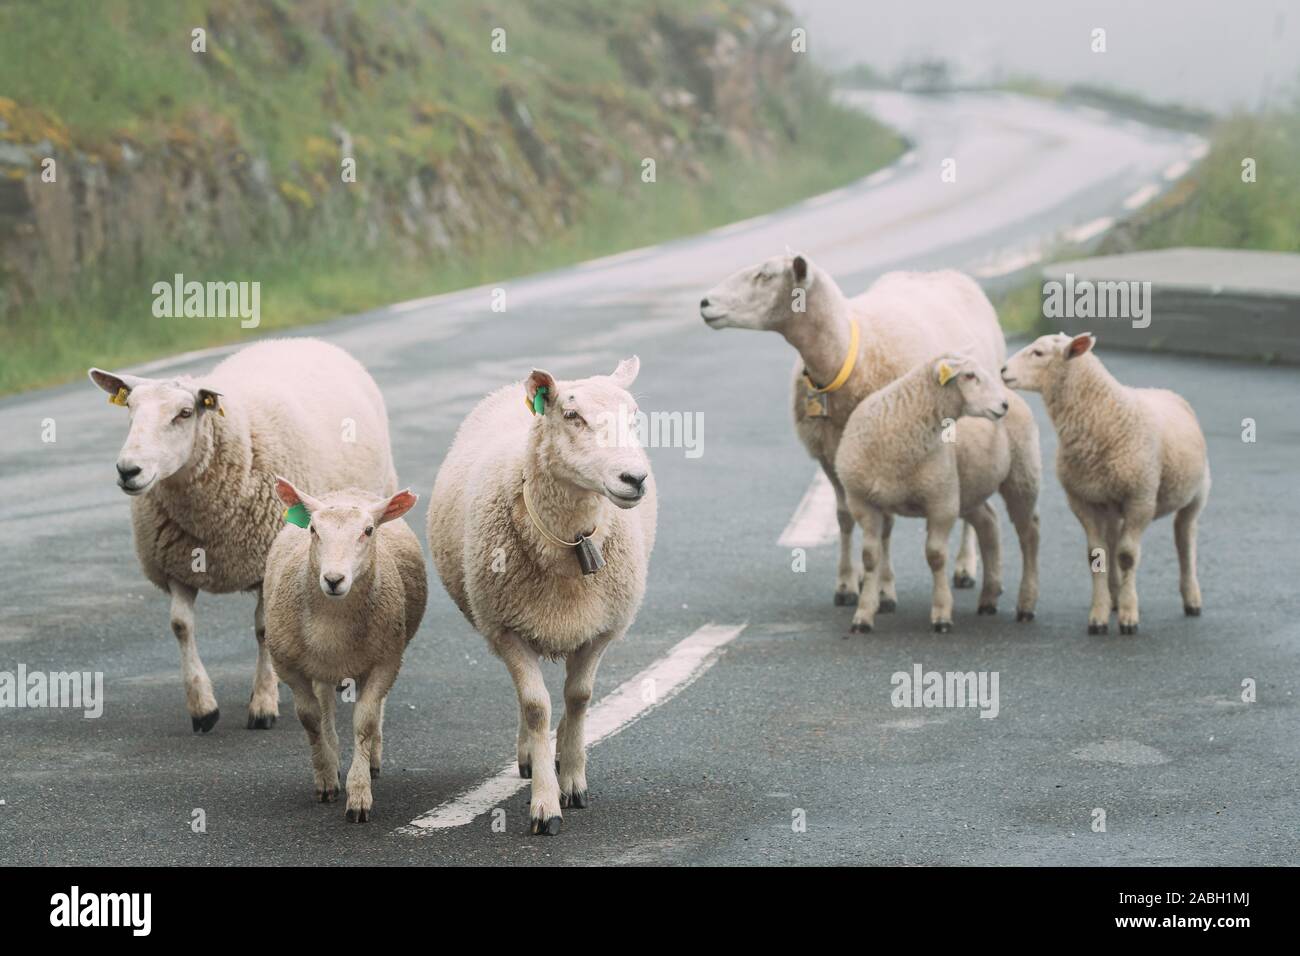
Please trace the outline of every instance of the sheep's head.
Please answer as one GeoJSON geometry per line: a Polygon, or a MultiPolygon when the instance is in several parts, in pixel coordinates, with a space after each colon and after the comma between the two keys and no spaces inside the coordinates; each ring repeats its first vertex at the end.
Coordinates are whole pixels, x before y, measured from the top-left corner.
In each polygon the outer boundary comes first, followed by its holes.
{"type": "Polygon", "coordinates": [[[348,594],[354,583],[372,567],[374,536],[377,526],[403,516],[419,498],[407,488],[386,499],[354,489],[329,493],[318,498],[300,491],[286,479],[277,476],[275,489],[278,497],[289,508],[301,503],[309,513],[310,554],[312,567],[319,568],[318,583],[323,593],[330,597],[341,598],[348,594]]]}
{"type": "Polygon", "coordinates": [[[1005,416],[1009,407],[1006,392],[1002,385],[973,359],[966,355],[943,356],[932,363],[932,373],[940,387],[955,390],[960,400],[960,416],[980,417],[996,421],[1005,416]]]}
{"type": "Polygon", "coordinates": [[[612,374],[559,383],[547,372],[535,369],[525,382],[525,398],[531,409],[540,410],[539,421],[535,424],[538,455],[551,477],[605,497],[622,509],[633,508],[644,497],[651,468],[637,432],[637,404],[627,390],[639,373],[639,359],[634,356],[621,362],[612,374]]]}
{"type": "Polygon", "coordinates": [[[1064,364],[1089,352],[1095,343],[1095,338],[1090,332],[1071,337],[1063,333],[1041,336],[1011,357],[1003,367],[1001,376],[1004,383],[1016,389],[1041,392],[1057,376],[1063,374],[1070,367],[1064,364]]]}
{"type": "Polygon", "coordinates": [[[774,257],[734,273],[708,292],[700,305],[701,317],[710,328],[718,329],[730,327],[757,330],[781,331],[800,316],[802,303],[815,280],[815,269],[809,260],[801,255],[774,257]]]}
{"type": "Polygon", "coordinates": [[[158,482],[175,474],[187,465],[193,457],[198,436],[207,416],[221,412],[219,393],[196,385],[188,379],[156,380],[93,368],[88,371],[92,381],[111,396],[111,400],[128,408],[130,421],[128,436],[117,458],[118,486],[128,495],[136,496],[147,492],[158,482]]]}

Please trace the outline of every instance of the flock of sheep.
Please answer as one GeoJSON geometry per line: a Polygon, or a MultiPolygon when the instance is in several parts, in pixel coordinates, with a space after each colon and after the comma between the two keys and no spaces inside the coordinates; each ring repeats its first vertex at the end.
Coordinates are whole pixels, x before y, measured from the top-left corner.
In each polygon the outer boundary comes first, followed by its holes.
{"type": "MultiPolygon", "coordinates": [[[[988,499],[1000,494],[1019,538],[1023,561],[1016,620],[1033,620],[1038,591],[1040,457],[1036,425],[1026,403],[1006,386],[1040,392],[1059,435],[1057,474],[1086,533],[1093,590],[1088,632],[1105,633],[1114,608],[1124,634],[1138,630],[1136,579],[1142,530],[1155,518],[1173,512],[1185,613],[1201,613],[1195,562],[1196,521],[1210,487],[1205,441],[1190,406],[1171,391],[1125,388],[1092,355],[1093,337],[1043,336],[1008,360],[994,310],[975,282],[957,272],[891,273],[853,300],[803,256],[784,256],[735,273],[700,302],[707,325],[778,331],[798,350],[793,408],[798,435],[835,487],[841,536],[835,603],[857,603],[851,629],[867,633],[898,601],[888,548],[895,515],[922,517],[927,521],[926,557],[933,574],[932,624],[940,632],[952,628],[952,599],[946,570],[949,532],[959,518],[965,521],[952,583],[969,588],[983,560],[979,614],[994,613],[1001,588],[997,516],[988,499]],[[851,553],[854,524],[864,529],[860,570],[851,553]]],[[[278,680],[287,682],[310,745],[316,797],[332,803],[345,788],[347,820],[365,822],[373,810],[372,780],[381,773],[383,705],[426,608],[428,575],[419,541],[403,519],[418,497],[397,487],[383,396],[367,371],[340,348],[313,339],[265,340],[231,355],[205,377],[160,380],[90,369],[90,378],[130,413],[130,431],[117,460],[118,484],[132,499],[135,545],[145,577],[168,593],[193,730],[210,732],[220,712],[195,642],[196,592],[254,591],[258,658],[246,726],[267,730],[278,717],[278,680]],[[335,719],[336,687],[355,681],[353,761],[343,781],[335,719]]],[[[565,808],[587,806],[585,720],[601,655],[628,630],[643,599],[656,528],[655,482],[634,430],[636,357],[607,374],[561,382],[541,369],[486,396],[463,421],[432,488],[426,530],[433,563],[449,595],[509,670],[518,695],[518,772],[531,779],[530,832],[556,834],[565,808]],[[542,659],[565,659],[564,710],[552,745],[550,701],[540,666],[542,659]]]]}

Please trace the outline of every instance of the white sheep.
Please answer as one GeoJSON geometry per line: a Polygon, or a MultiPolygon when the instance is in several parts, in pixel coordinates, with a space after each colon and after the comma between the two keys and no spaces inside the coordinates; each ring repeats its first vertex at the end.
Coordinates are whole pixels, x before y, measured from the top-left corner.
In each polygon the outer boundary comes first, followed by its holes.
{"type": "Polygon", "coordinates": [[[404,650],[417,631],[427,603],[427,577],[421,545],[402,517],[418,500],[408,489],[385,498],[354,488],[315,497],[277,477],[275,491],[287,507],[304,506],[308,528],[287,522],[278,534],[268,556],[264,584],[266,604],[266,643],[278,674],[292,690],[297,713],[311,747],[316,797],[324,803],[336,800],[339,780],[339,750],[334,718],[336,685],[347,677],[356,681],[353,759],[347,779],[346,818],[353,822],[367,822],[373,806],[371,780],[381,774],[383,707],[398,674],[404,650]]]}
{"type": "Polygon", "coordinates": [[[449,595],[508,668],[519,698],[517,754],[521,776],[532,778],[531,832],[554,835],[561,827],[561,807],[584,808],[588,802],[584,724],[599,660],[606,647],[629,628],[642,601],[656,526],[656,492],[648,461],[633,432],[637,405],[628,391],[639,370],[637,357],[622,361],[612,375],[557,382],[549,373],[535,369],[526,380],[490,393],[466,417],[436,477],[428,517],[428,538],[435,566],[449,595]],[[557,731],[558,763],[554,758],[550,734],[550,699],[540,668],[541,658],[566,659],[565,710],[557,731]],[[588,574],[599,562],[591,547],[603,555],[604,566],[588,574]]]}
{"type": "Polygon", "coordinates": [[[874,628],[882,550],[881,537],[886,514],[925,517],[927,524],[926,557],[933,574],[931,622],[936,632],[948,632],[952,625],[952,596],[945,573],[949,532],[959,516],[967,519],[977,530],[984,562],[984,582],[978,605],[979,614],[993,614],[1001,591],[998,519],[987,499],[996,492],[1002,495],[1019,536],[1023,565],[1016,620],[1032,620],[1038,592],[1037,558],[1040,525],[1036,509],[1041,468],[1037,428],[1026,402],[1003,388],[996,378],[969,357],[954,355],[920,363],[909,373],[864,399],[850,416],[834,462],[852,515],[862,528],[865,580],[850,630],[869,633],[874,628]]]}
{"type": "MultiPolygon", "coordinates": [[[[859,402],[925,361],[950,350],[963,350],[986,368],[998,369],[1005,360],[1005,342],[996,314],[980,287],[969,277],[956,271],[886,273],[861,295],[847,299],[830,276],[802,255],[775,257],[732,274],[701,300],[701,314],[708,327],[777,331],[799,352],[793,383],[793,410],[797,434],[810,455],[820,464],[835,491],[840,538],[835,604],[846,605],[857,603],[860,575],[854,567],[852,548],[854,522],[833,465],[845,425],[859,402]]],[[[972,527],[966,524],[953,574],[956,587],[972,587],[976,570],[976,543],[972,527]]],[[[897,594],[888,550],[893,517],[887,514],[882,532],[881,612],[894,611],[897,594]]]]}
{"type": "Polygon", "coordinates": [[[136,553],[147,579],[171,596],[170,624],[180,644],[182,677],[193,730],[209,732],[220,713],[210,680],[200,659],[195,638],[194,605],[197,592],[224,593],[253,590],[258,596],[254,619],[258,657],[247,722],[249,729],[270,729],[278,715],[278,682],[265,646],[261,586],[267,553],[283,522],[272,491],[277,472],[314,487],[360,487],[385,495],[396,489],[385,405],[374,381],[357,361],[334,345],[308,338],[265,340],[234,353],[201,378],[150,379],[91,368],[90,378],[130,413],[130,430],[116,462],[119,487],[131,497],[136,553]]]}
{"type": "Polygon", "coordinates": [[[1072,337],[1062,333],[1041,337],[1015,354],[1002,369],[1003,382],[1015,388],[1039,392],[1058,434],[1057,475],[1086,534],[1093,593],[1088,626],[1089,634],[1107,633],[1111,609],[1117,610],[1121,634],[1138,633],[1139,612],[1136,582],[1142,532],[1155,519],[1174,512],[1174,537],[1180,565],[1180,588],[1186,616],[1200,616],[1203,602],[1196,571],[1196,535],[1198,516],[1206,504],[1211,483],[1206,443],[1193,408],[1180,396],[1170,390],[1124,386],[1113,377],[1092,351],[1096,338],[1088,332],[1072,337]],[[1111,574],[1107,565],[1113,560],[1117,573],[1111,574]]]}

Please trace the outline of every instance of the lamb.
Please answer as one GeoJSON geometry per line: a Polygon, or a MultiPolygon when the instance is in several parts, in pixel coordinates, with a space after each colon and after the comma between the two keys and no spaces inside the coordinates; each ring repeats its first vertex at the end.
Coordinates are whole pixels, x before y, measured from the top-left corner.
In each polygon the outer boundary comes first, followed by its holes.
{"type": "MultiPolygon", "coordinates": [[[[857,603],[860,574],[854,569],[852,553],[854,521],[833,464],[848,418],[861,400],[946,349],[964,349],[984,367],[995,370],[1005,361],[1005,341],[994,310],[977,283],[956,271],[886,273],[861,295],[848,300],[830,276],[802,255],[774,257],[733,274],[709,292],[701,302],[701,314],[708,327],[778,331],[799,353],[793,380],[793,408],[796,431],[807,452],[820,464],[835,492],[840,539],[835,605],[857,603]]],[[[893,517],[886,513],[882,530],[881,612],[894,611],[897,592],[888,550],[893,517]]],[[[975,536],[966,523],[952,583],[961,588],[973,586],[976,567],[975,536]]]]}
{"type": "Polygon", "coordinates": [[[1019,537],[1023,563],[1016,621],[1033,620],[1038,590],[1037,557],[1040,527],[1036,507],[1041,469],[1037,428],[1027,404],[967,356],[952,355],[918,364],[911,372],[863,400],[848,420],[835,462],[851,513],[863,530],[864,583],[850,629],[861,634],[873,630],[878,600],[877,578],[881,569],[883,528],[886,515],[924,516],[927,523],[926,558],[934,576],[931,619],[935,632],[945,633],[952,628],[952,595],[945,576],[948,536],[959,515],[977,528],[985,570],[978,614],[994,614],[1001,590],[998,521],[987,499],[996,491],[1002,495],[1019,537]]]}
{"type": "Polygon", "coordinates": [[[648,461],[631,427],[638,408],[628,390],[640,370],[636,356],[622,361],[611,375],[557,382],[549,372],[535,369],[525,380],[490,393],[465,419],[436,477],[428,517],[428,538],[434,565],[451,598],[506,665],[515,684],[519,707],[517,754],[520,776],[531,779],[530,829],[533,834],[558,834],[564,807],[583,808],[589,804],[585,744],[585,718],[599,661],[607,646],[627,632],[642,601],[656,529],[656,492],[648,461]],[[558,762],[550,738],[551,707],[540,666],[541,658],[566,659],[565,710],[557,731],[558,762]]]}
{"type": "Polygon", "coordinates": [[[354,713],[354,753],[347,781],[346,819],[366,823],[374,806],[370,780],[381,775],[383,705],[399,671],[404,650],[418,629],[427,602],[427,578],[421,544],[402,517],[418,500],[408,489],[384,498],[356,488],[314,497],[277,476],[275,492],[288,509],[301,505],[307,511],[308,528],[287,521],[277,536],[267,559],[265,578],[267,645],[279,676],[292,688],[296,711],[311,747],[316,797],[322,802],[334,802],[339,782],[339,752],[334,720],[335,684],[346,678],[356,679],[358,692],[354,713]]]}
{"type": "Polygon", "coordinates": [[[248,729],[270,729],[278,715],[278,682],[264,642],[264,612],[261,588],[266,557],[283,521],[272,491],[276,472],[313,487],[358,487],[385,495],[397,490],[384,403],[375,382],[357,361],[336,346],[308,338],[263,341],[236,352],[200,378],[152,379],[91,368],[89,377],[130,413],[130,430],[116,462],[119,487],[131,498],[136,554],[147,579],[171,596],[170,622],[180,646],[182,677],[193,731],[207,733],[218,723],[219,708],[196,645],[194,603],[199,590],[219,594],[250,590],[258,595],[253,621],[259,654],[247,718],[248,729]]]}
{"type": "Polygon", "coordinates": [[[1211,483],[1206,442],[1193,409],[1183,398],[1170,390],[1122,386],[1092,352],[1096,339],[1090,332],[1071,337],[1063,333],[1041,337],[1015,354],[1002,369],[1002,380],[1011,387],[1040,393],[1058,434],[1057,473],[1073,511],[1085,530],[1093,594],[1087,627],[1090,634],[1107,634],[1111,609],[1117,610],[1121,634],[1138,633],[1139,611],[1136,583],[1143,531],[1155,519],[1174,512],[1174,534],[1180,569],[1180,589],[1186,616],[1200,616],[1203,606],[1196,568],[1196,535],[1198,518],[1207,501],[1211,483]],[[1108,572],[1108,556],[1112,556],[1118,573],[1108,572]]]}

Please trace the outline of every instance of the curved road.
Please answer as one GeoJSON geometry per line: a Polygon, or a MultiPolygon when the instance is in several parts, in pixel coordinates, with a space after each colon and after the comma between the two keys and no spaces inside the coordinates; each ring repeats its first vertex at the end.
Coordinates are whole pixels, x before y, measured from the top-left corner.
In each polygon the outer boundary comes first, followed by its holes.
{"type": "MultiPolygon", "coordinates": [[[[790,349],[775,336],[706,330],[695,310],[701,293],[729,271],[789,247],[811,255],[853,293],[889,267],[964,267],[991,281],[1029,265],[1064,234],[1085,242],[1187,170],[1204,152],[1199,139],[1002,94],[926,99],[877,94],[869,105],[917,145],[899,164],[845,189],[706,235],[505,284],[508,311],[492,313],[487,287],[405,304],[309,330],[349,349],[371,369],[387,397],[400,478],[426,495],[456,425],[481,393],[541,365],[564,377],[606,370],[632,351],[644,362],[636,389],[642,408],[702,416],[700,455],[669,447],[651,451],[661,494],[660,534],[646,603],[631,634],[606,655],[596,689],[603,738],[590,752],[591,809],[568,812],[558,839],[527,837],[527,791],[502,770],[513,756],[516,709],[509,677],[437,586],[389,703],[384,776],[377,782],[374,823],[347,826],[341,806],[312,803],[306,745],[283,690],[279,726],[267,733],[242,728],[254,654],[251,597],[199,598],[197,638],[224,714],[213,734],[191,734],[164,597],[144,582],[131,545],[127,499],[114,487],[112,466],[124,420],[85,382],[0,401],[0,671],[104,671],[107,703],[99,720],[65,710],[0,710],[0,863],[327,863],[1297,863],[1297,793],[1295,548],[1300,390],[1293,370],[1143,354],[1100,353],[1121,380],[1177,388],[1195,405],[1209,438],[1216,485],[1201,526],[1203,618],[1182,617],[1170,522],[1148,531],[1141,576],[1142,635],[1089,639],[1083,537],[1049,468],[1043,495],[1042,597],[1034,624],[974,615],[974,592],[959,592],[954,634],[932,635],[919,522],[900,522],[895,550],[901,607],[873,636],[846,638],[851,609],[831,606],[835,548],[821,543],[833,521],[787,418],[790,349]],[[998,714],[891,706],[891,674],[922,670],[998,672],[998,714]],[[792,571],[792,538],[808,542],[806,573],[792,571]],[[1258,441],[1241,441],[1242,419],[1256,419],[1258,441]],[[957,182],[940,182],[941,163],[956,159],[957,182]],[[41,442],[44,419],[55,419],[57,442],[41,442]],[[1255,681],[1256,702],[1242,702],[1244,680],[1255,681]]],[[[215,353],[151,364],[150,372],[208,369],[215,353]]],[[[1018,584],[1018,552],[1007,544],[1007,593],[1018,584]]],[[[1055,438],[1035,397],[1048,462],[1055,438]]],[[[546,668],[554,695],[563,671],[546,668]]]]}

